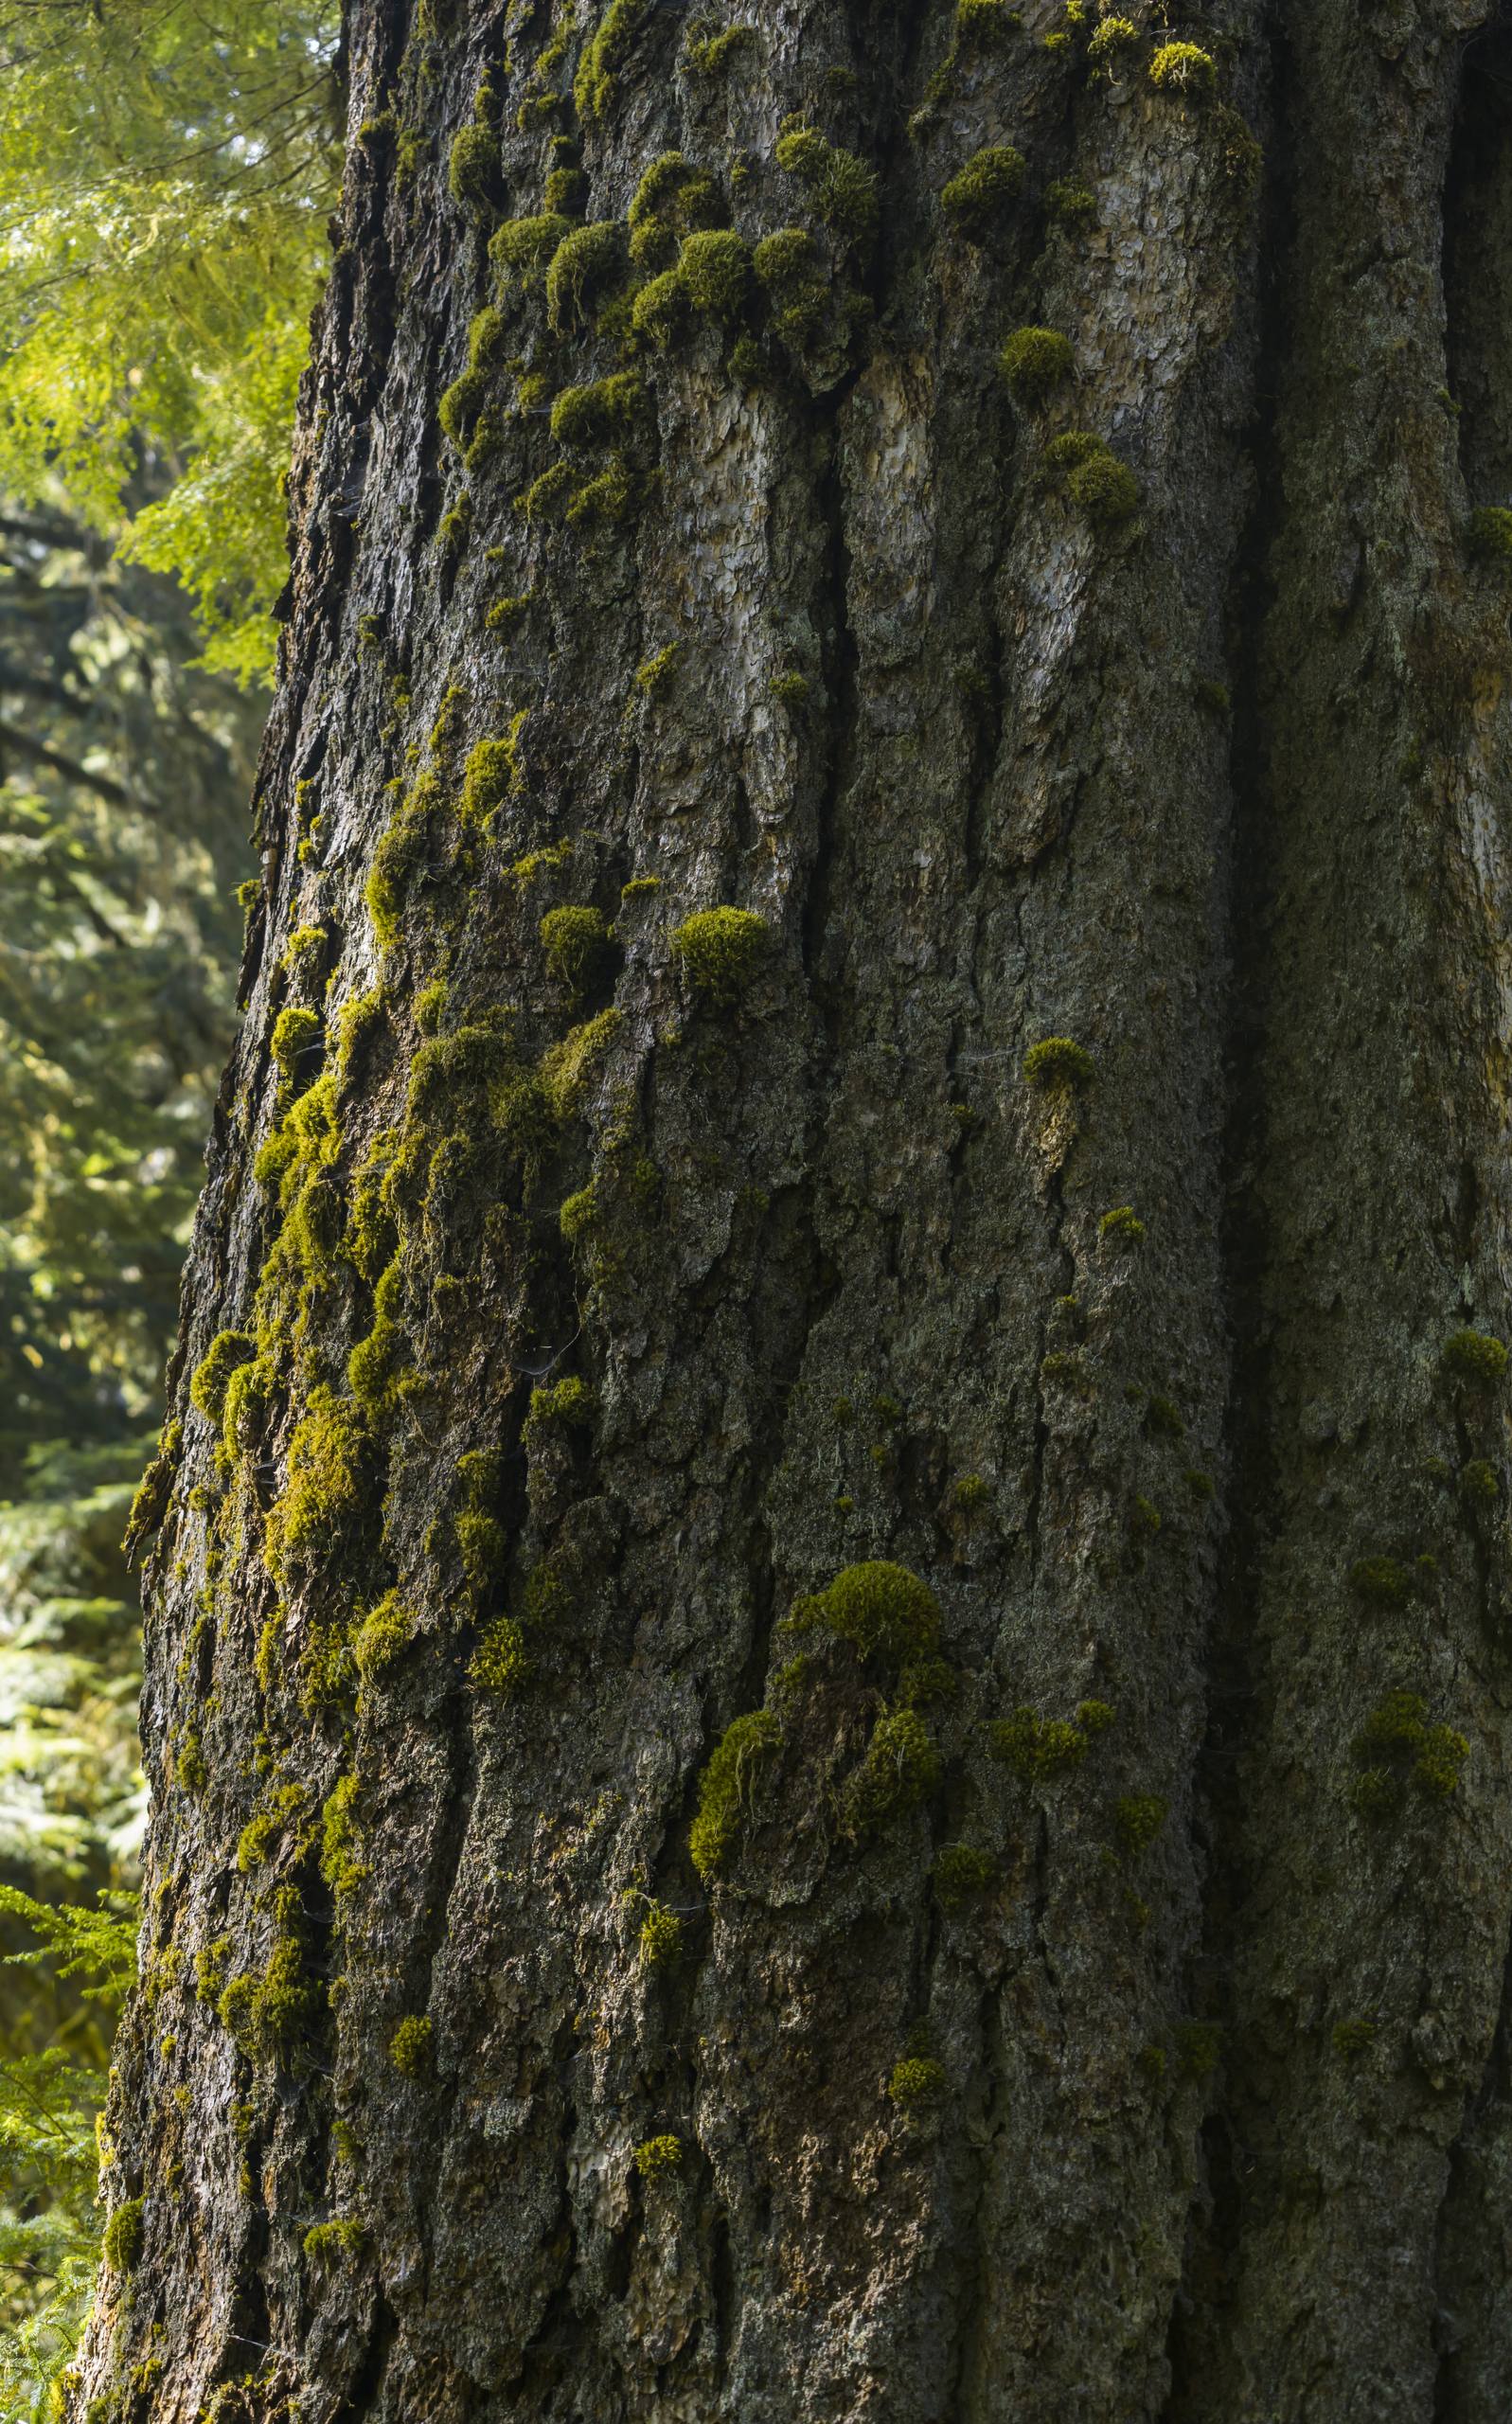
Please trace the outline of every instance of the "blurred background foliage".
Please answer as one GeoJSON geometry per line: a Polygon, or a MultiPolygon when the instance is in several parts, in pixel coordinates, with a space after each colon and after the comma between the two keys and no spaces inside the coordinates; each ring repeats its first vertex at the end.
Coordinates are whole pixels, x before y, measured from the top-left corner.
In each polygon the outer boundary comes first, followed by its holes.
{"type": "Polygon", "coordinates": [[[45,2415],[88,2290],[98,2237],[93,2118],[131,1955],[131,1902],[144,1804],[135,1749],[139,1607],[119,1544],[133,1490],[158,1430],[163,1365],[214,1094],[233,1034],[241,882],[252,873],[245,812],[277,630],[269,613],[286,576],[283,488],[296,390],[340,169],[339,7],[318,0],[0,0],[0,2415],[45,2415]]]}

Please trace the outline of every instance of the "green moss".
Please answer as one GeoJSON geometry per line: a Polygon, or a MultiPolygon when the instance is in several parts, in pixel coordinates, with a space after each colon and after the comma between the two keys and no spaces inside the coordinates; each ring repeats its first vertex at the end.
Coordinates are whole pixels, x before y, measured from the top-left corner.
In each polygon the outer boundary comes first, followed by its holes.
{"type": "Polygon", "coordinates": [[[522,1434],[527,1448],[558,1427],[568,1429],[590,1429],[595,1418],[596,1400],[589,1386],[579,1376],[569,1376],[550,1387],[537,1387],[532,1391],[529,1410],[522,1434]]]}
{"type": "Polygon", "coordinates": [[[1023,192],[1026,168],[1022,154],[1010,146],[995,145],[979,149],[947,183],[940,195],[942,210],[954,232],[976,244],[985,241],[1004,222],[1011,205],[1023,192]]]}
{"type": "Polygon", "coordinates": [[[463,822],[471,828],[487,831],[506,802],[517,794],[522,785],[521,746],[528,711],[520,712],[503,737],[483,740],[474,745],[466,760],[459,809],[463,822]]]}
{"type": "Polygon", "coordinates": [[[1397,1609],[1405,1604],[1411,1594],[1411,1577],[1406,1568],[1395,1559],[1384,1555],[1375,1555],[1356,1560],[1349,1568],[1349,1582],[1356,1595],[1368,1605],[1381,1609],[1397,1609]]]}
{"type": "Polygon", "coordinates": [[[1467,535],[1470,553],[1484,562],[1501,565],[1512,564],[1512,509],[1501,507],[1483,507],[1473,511],[1468,518],[1467,535]]]}
{"type": "Polygon", "coordinates": [[[198,1728],[192,1723],[185,1728],[173,1765],[175,1779],[182,1789],[193,1797],[205,1792],[209,1780],[209,1771],[198,1728]]]}
{"type": "Polygon", "coordinates": [[[1466,1504],[1484,1512],[1489,1511],[1497,1505],[1501,1492],[1501,1485],[1495,1469],[1486,1459],[1473,1459],[1467,1462],[1461,1470],[1458,1479],[1459,1493],[1466,1504]]]}
{"type": "Polygon", "coordinates": [[[1143,1241],[1147,1234],[1145,1223],[1138,1218],[1131,1207],[1126,1205],[1113,1208],[1100,1218],[1099,1237],[1123,1244],[1135,1244],[1143,1241]]]}
{"type": "Polygon", "coordinates": [[[758,39],[756,28],[749,24],[738,23],[714,35],[703,36],[690,28],[684,55],[690,72],[706,80],[715,80],[726,74],[737,56],[742,51],[755,45],[758,39]]]}
{"type": "Polygon", "coordinates": [[[219,1332],[194,1371],[190,1383],[190,1399],[196,1409],[216,1424],[222,1418],[228,1387],[234,1371],[252,1361],[257,1352],[256,1342],[248,1332],[239,1329],[226,1329],[219,1332]]]}
{"type": "Polygon", "coordinates": [[[939,1606],[930,1587],[905,1566],[877,1560],[844,1568],[823,1593],[797,1600],[785,1629],[797,1633],[819,1629],[850,1642],[862,1656],[876,1655],[896,1666],[934,1650],[939,1631],[939,1606]]]}
{"type": "Polygon", "coordinates": [[[796,348],[810,339],[821,326],[829,301],[829,278],[820,250],[810,231],[797,226],[776,230],[756,245],[752,262],[758,283],[765,290],[777,331],[796,348]]]}
{"type": "Polygon", "coordinates": [[[903,2110],[914,2110],[938,2103],[945,2094],[948,2083],[944,2068],[937,2060],[925,2057],[910,2057],[896,2062],[889,2077],[887,2091],[890,2099],[903,2110]]]}
{"type": "Polygon", "coordinates": [[[1090,1733],[1077,1722],[1040,1718],[1028,1704],[1021,1704],[1010,1718],[994,1723],[989,1737],[993,1754],[1025,1781],[1042,1784],[1080,1765],[1090,1746],[1090,1733]]]}
{"type": "Polygon", "coordinates": [[[989,1888],[994,1877],[994,1864],[987,1852],[964,1843],[943,1845],[934,1860],[933,1877],[934,1892],[944,1910],[957,1912],[989,1888]]]}
{"type": "Polygon", "coordinates": [[[336,1028],[337,1036],[336,1067],[338,1077],[344,1080],[353,1074],[360,1058],[375,1036],[385,1016],[384,999],[381,989],[375,987],[345,1004],[337,1014],[336,1028]]]}
{"type": "Polygon", "coordinates": [[[285,1886],[276,1897],[276,1932],[263,1974],[242,1972],[228,1983],[219,1999],[218,2011],[223,2023],[243,2052],[253,2059],[268,2059],[286,2049],[312,2020],[320,1999],[318,1987],[306,1978],[302,1908],[297,1889],[285,1886]]]}
{"type": "Polygon", "coordinates": [[[1445,1724],[1430,1724],[1425,1702],[1416,1694],[1399,1688],[1387,1694],[1370,1714],[1350,1748],[1358,1769],[1345,1795],[1359,1814],[1368,1817],[1393,1816],[1399,1810],[1408,1785],[1431,1801],[1447,1801],[1457,1790],[1469,1746],[1465,1737],[1445,1724]]]}
{"type": "Polygon", "coordinates": [[[322,1809],[320,1868],[323,1880],[338,1899],[354,1892],[368,1878],[368,1870],[359,1858],[359,1832],[355,1813],[359,1791],[358,1776],[349,1773],[338,1778],[322,1809]]]}
{"type": "Polygon", "coordinates": [[[344,1525],[364,1501],[366,1430],[356,1406],[339,1399],[328,1385],[313,1390],[307,1412],[293,1433],[288,1453],[286,1481],[266,1518],[264,1556],[269,1574],[281,1586],[297,1568],[332,1552],[344,1525]]]}
{"type": "Polygon", "coordinates": [[[1211,91],[1216,81],[1216,64],[1212,55],[1189,42],[1176,42],[1162,45],[1153,53],[1148,69],[1150,80],[1158,90],[1174,94],[1200,97],[1211,91]]]}
{"type": "Polygon", "coordinates": [[[1053,221],[1069,227],[1084,224],[1096,217],[1096,201],[1093,190],[1082,182],[1073,179],[1052,181],[1045,193],[1045,206],[1048,215],[1053,221]]]}
{"type": "Polygon", "coordinates": [[[813,130],[798,126],[781,137],[775,148],[777,168],[802,182],[822,222],[840,241],[858,246],[868,244],[876,235],[880,218],[878,180],[874,171],[857,155],[830,145],[813,130]]]}
{"type": "Polygon", "coordinates": [[[628,211],[631,258],[639,267],[653,269],[668,267],[675,258],[679,239],[692,231],[717,225],[724,213],[720,194],[712,179],[678,151],[662,153],[645,171],[628,211]]]}
{"type": "Polygon", "coordinates": [[[1052,440],[1045,450],[1045,464],[1066,496],[1094,526],[1109,529],[1125,522],[1137,511],[1141,495],[1135,475],[1101,438],[1086,431],[1070,431],[1052,440]]]}
{"type": "Polygon", "coordinates": [[[647,392],[641,380],[635,373],[624,372],[560,391],[553,406],[550,420],[551,435],[558,443],[586,448],[606,443],[631,429],[644,411],[647,392]]]}
{"type": "Polygon", "coordinates": [[[207,1946],[199,1948],[195,1954],[196,1997],[200,2003],[214,2004],[218,2002],[224,1984],[224,1964],[230,1953],[232,1940],[228,1934],[222,1934],[207,1946]]]}
{"type": "Polygon", "coordinates": [[[991,1487],[981,1474],[969,1473],[961,1476],[952,1486],[950,1494],[950,1505],[954,1511],[969,1520],[974,1520],[985,1514],[992,1500],[991,1487]]]}
{"type": "Polygon", "coordinates": [[[1016,330],[1005,342],[999,355],[999,368],[1016,403],[1025,410],[1038,410],[1055,390],[1074,374],[1075,359],[1071,343],[1062,333],[1047,328],[1029,326],[1016,330]]]}
{"type": "Polygon", "coordinates": [[[1489,1386],[1500,1381],[1506,1371],[1509,1351],[1498,1337],[1468,1328],[1463,1328],[1453,1332],[1445,1344],[1442,1359],[1445,1369],[1457,1379],[1479,1385],[1489,1386]]]}
{"type": "Polygon", "coordinates": [[[1148,1399],[1146,1409],[1146,1428],[1151,1435],[1180,1440],[1185,1435],[1185,1424],[1179,1408],[1170,1398],[1157,1394],[1148,1399]]]}
{"type": "Polygon", "coordinates": [[[533,591],[524,594],[496,599],[488,607],[485,617],[485,627],[491,633],[504,633],[515,630],[526,617],[535,600],[533,591]]]}
{"type": "Polygon", "coordinates": [[[715,1008],[732,1009],[745,998],[767,962],[772,936],[765,920],[753,913],[728,906],[694,914],[676,928],[670,937],[670,949],[698,998],[715,1008]]]}
{"type": "Polygon", "coordinates": [[[454,1517],[454,1528],[464,1576],[475,1593],[483,1591],[497,1578],[504,1565],[507,1544],[505,1527],[495,1516],[476,1509],[463,1509],[454,1517]]]}
{"type": "Polygon", "coordinates": [[[283,1009],[276,1020],[271,1038],[272,1056],[285,1087],[293,1089],[302,1063],[309,1055],[318,1052],[323,1043],[322,1022],[315,1011],[306,1007],[292,1005],[283,1009]]]}
{"type": "Polygon", "coordinates": [[[1179,2024],[1173,2032],[1179,2070],[1185,2079],[1200,2081],[1210,2076],[1216,2068],[1221,2048],[1222,2031],[1217,2024],[1203,2022],[1186,2022],[1179,2024]]]}
{"type": "Polygon", "coordinates": [[[544,273],[564,241],[574,232],[574,220],[555,211],[506,221],[495,232],[489,245],[489,263],[502,283],[507,281],[512,272],[526,283],[544,273]]]}
{"type": "Polygon", "coordinates": [[[911,1707],[898,1707],[879,1718],[863,1758],[846,1779],[840,1797],[841,1824],[852,1834],[863,1839],[916,1807],[937,1787],[943,1771],[939,1753],[920,1715],[911,1707]]]}
{"type": "Polygon", "coordinates": [[[638,490],[627,464],[615,454],[605,470],[574,491],[567,505],[566,517],[569,525],[580,531],[610,529],[624,525],[632,518],[638,502],[638,490]]]}
{"type": "Polygon", "coordinates": [[[489,208],[499,181],[501,168],[499,141],[486,124],[471,123],[461,128],[453,139],[448,157],[448,189],[453,199],[472,217],[481,216],[489,208]]]}
{"type": "Polygon", "coordinates": [[[547,320],[554,333],[564,336],[589,325],[609,296],[623,284],[626,267],[625,232],[620,221],[605,221],[573,228],[558,246],[546,276],[547,320]]]}
{"type": "Polygon", "coordinates": [[[641,2177],[649,2183],[666,2179],[680,2168],[683,2151],[681,2139],[673,2133],[662,2133],[639,2144],[634,2150],[634,2163],[641,2177]]]}
{"type": "Polygon", "coordinates": [[[101,2251],[104,2262],[112,2272],[128,2275],[139,2263],[145,2245],[145,2201],[139,2197],[119,2203],[111,2212],[102,2235],[101,2251]]]}
{"type": "Polygon", "coordinates": [[[512,1698],[528,1682],[531,1666],[524,1631],[518,1622],[501,1613],[490,1620],[470,1660],[468,1673],[473,1687],[480,1690],[512,1698]]]}
{"type": "Polygon", "coordinates": [[[1118,72],[1141,39],[1140,28],[1129,17],[1111,15],[1103,18],[1092,35],[1088,47],[1088,58],[1094,67],[1110,77],[1118,72]]]}
{"type": "Polygon", "coordinates": [[[681,1917],[674,1912],[658,1903],[651,1903],[639,1931],[638,1943],[641,1961],[646,1968],[664,1968],[672,1966],[681,1958],[684,1948],[684,1926],[681,1917]]]}
{"type": "Polygon", "coordinates": [[[1130,1519],[1130,1535],[1137,1542],[1147,1542],[1157,1537],[1162,1529],[1163,1521],[1159,1508],[1147,1495],[1135,1494],[1131,1504],[1130,1519]]]}
{"type": "Polygon", "coordinates": [[[313,2225],[306,2231],[302,2243],[304,2255],[314,2263],[360,2255],[366,2243],[366,2231],[360,2222],[350,2218],[341,2218],[313,2225]]]}
{"type": "Polygon", "coordinates": [[[1147,1848],[1163,1829],[1168,1814],[1168,1804],[1164,1797],[1156,1795],[1130,1795],[1120,1797],[1114,1805],[1114,1827],[1119,1845],[1126,1854],[1134,1855],[1147,1848]]]}
{"type": "Polygon", "coordinates": [[[366,1613],[353,1643],[353,1657],[359,1674],[365,1683],[371,1683],[390,1670],[401,1660],[415,1637],[417,1621],[414,1610],[396,1591],[391,1590],[366,1613]]]}
{"type": "Polygon", "coordinates": [[[956,46],[967,56],[983,54],[1004,43],[1010,28],[1019,23],[1017,12],[1008,10],[1005,0],[957,0],[954,24],[956,46]]]}
{"type": "Polygon", "coordinates": [[[413,2080],[420,2079],[429,2069],[432,2046],[433,2025],[430,2018],[411,2015],[399,2022],[390,2039],[389,2052],[392,2064],[402,2076],[413,2080]]]}
{"type": "Polygon", "coordinates": [[[627,64],[635,38],[648,12],[649,0],[613,0],[590,41],[586,45],[573,84],[574,98],[580,116],[589,123],[604,116],[612,104],[617,78],[627,64]]]}
{"type": "Polygon", "coordinates": [[[1055,1036],[1043,1039],[1029,1048],[1023,1060],[1023,1074],[1026,1082],[1038,1088],[1066,1090],[1090,1084],[1095,1078],[1095,1064],[1091,1054],[1070,1038],[1055,1036]]]}
{"type": "Polygon", "coordinates": [[[295,1782],[280,1788],[264,1807],[257,1811],[242,1830],[238,1845],[237,1868],[246,1875],[264,1865],[272,1850],[293,1823],[302,1819],[306,1807],[305,1788],[295,1782]]]}
{"type": "Polygon", "coordinates": [[[776,1718],[762,1709],[733,1720],[699,1779],[697,1808],[689,1837],[690,1857],[700,1877],[707,1882],[726,1864],[737,1844],[757,1775],[783,1740],[776,1718]]]}
{"type": "Polygon", "coordinates": [[[551,170],[546,179],[543,197],[544,212],[552,215],[578,216],[587,197],[590,180],[578,167],[563,165],[551,170]]]}
{"type": "Polygon", "coordinates": [[[725,325],[737,320],[744,307],[751,275],[751,252],[744,239],[733,230],[704,230],[688,235],[683,241],[678,269],[692,309],[725,325]]]}
{"type": "Polygon", "coordinates": [[[607,921],[600,910],[585,904],[566,904],[550,910],[541,920],[539,931],[548,974],[575,998],[595,988],[610,965],[613,955],[613,941],[607,921]]]}
{"type": "Polygon", "coordinates": [[[631,312],[631,326],[634,333],[658,350],[666,350],[676,343],[687,326],[692,304],[680,267],[672,267],[656,276],[636,293],[631,312]]]}

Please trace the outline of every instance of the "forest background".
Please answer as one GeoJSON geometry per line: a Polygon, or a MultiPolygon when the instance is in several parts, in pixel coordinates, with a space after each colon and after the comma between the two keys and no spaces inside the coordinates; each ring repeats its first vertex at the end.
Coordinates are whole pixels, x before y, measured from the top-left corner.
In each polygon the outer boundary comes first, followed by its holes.
{"type": "Polygon", "coordinates": [[[153,1446],[164,1361],[216,1087],[233,1033],[242,891],[256,873],[246,802],[276,652],[290,430],[340,174],[343,83],[338,7],[311,0],[0,0],[0,2416],[51,2414],[98,2259],[95,2128],[114,2017],[133,1965],[135,1855],[144,1806],[134,1741],[140,1609],[121,1542],[134,1487],[153,1446]]]}

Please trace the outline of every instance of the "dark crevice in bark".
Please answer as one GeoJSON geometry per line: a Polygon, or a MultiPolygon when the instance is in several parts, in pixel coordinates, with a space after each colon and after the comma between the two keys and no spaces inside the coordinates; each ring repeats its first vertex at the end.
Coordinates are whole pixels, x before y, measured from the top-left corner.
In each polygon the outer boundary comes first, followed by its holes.
{"type": "Polygon", "coordinates": [[[1512,25],[1503,23],[1469,39],[1461,56],[1459,100],[1445,200],[1442,264],[1447,319],[1447,346],[1450,393],[1459,408],[1459,458],[1472,505],[1512,505],[1512,25]]]}
{"type": "MultiPolygon", "coordinates": [[[[1230,1024],[1226,1046],[1222,1268],[1230,1347],[1230,1377],[1225,1412],[1226,1526],[1219,1552],[1206,1666],[1206,1721],[1195,1771],[1195,1845],[1202,1868],[1202,1938],[1193,1959],[1192,2007],[1205,2017],[1223,2008],[1229,1941],[1244,1887],[1238,1845],[1244,1766],[1257,1697],[1251,1577],[1270,1516],[1274,1486],[1268,1432],[1270,1349],[1260,1294],[1269,1243],[1257,1179],[1267,1151],[1267,1106],[1261,1053],[1272,994],[1285,980],[1271,930],[1277,872],[1277,834],[1269,786],[1265,635],[1277,603],[1272,561],[1285,512],[1277,390],[1290,349],[1294,186],[1288,143],[1294,66],[1285,27],[1275,14],[1269,23],[1266,162],[1258,249],[1261,378],[1248,440],[1255,473],[1254,501],[1235,557],[1226,619],[1233,685],[1229,780],[1231,823],[1226,853],[1230,1024]]],[[[1201,2424],[1211,2411],[1202,2371],[1221,2318],[1240,2230],[1239,2181],[1247,2163],[1223,2105],[1221,2079],[1201,2130],[1201,2157],[1183,2274],[1171,2310],[1166,2424],[1201,2424]]]]}

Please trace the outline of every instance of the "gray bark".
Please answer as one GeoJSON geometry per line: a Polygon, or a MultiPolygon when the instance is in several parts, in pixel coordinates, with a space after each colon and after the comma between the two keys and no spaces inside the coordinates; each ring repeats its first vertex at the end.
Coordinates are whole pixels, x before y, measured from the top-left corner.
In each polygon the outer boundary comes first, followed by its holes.
{"type": "Polygon", "coordinates": [[[110,2125],[112,2201],[143,2201],[141,2255],[105,2272],[79,2394],[125,2418],[671,2419],[1493,2424],[1512,2380],[1505,1423],[1495,1340],[1508,1331],[1507,575],[1475,509],[1512,499],[1512,41],[1488,0],[1128,0],[1125,44],[1057,5],[748,8],[743,45],[669,8],[564,9],[559,65],[544,8],[464,6],[438,30],[362,0],[350,23],[353,149],[296,455],[289,635],[258,791],[269,877],[191,1263],[172,1406],[185,1426],[151,1572],[144,1734],[154,1793],[146,1982],[124,2032],[110,2125]],[[552,135],[579,141],[586,223],[623,222],[649,165],[680,150],[744,238],[810,229],[823,290],[806,334],[781,282],[637,339],[624,301],[514,268],[453,427],[495,418],[467,470],[437,419],[490,294],[489,233],[543,210],[552,135]],[[921,1577],[939,1605],[938,1672],[846,1638],[833,1578],[875,1560],[921,1577]],[[631,366],[647,401],[627,429],[559,446],[550,399],[631,366]],[[712,992],[683,921],[727,905],[765,921],[752,981],[712,992]],[[881,225],[845,224],[832,154],[778,164],[791,113],[876,172],[881,225]],[[997,356],[1022,324],[1064,331],[1076,362],[1033,405],[1011,400],[997,356]],[[1023,154],[1023,191],[969,229],[941,189],[993,145],[1023,154]],[[754,1715],[715,1865],[689,1833],[726,1728],[754,1715]],[[259,1349],[231,1403],[187,1382],[223,1329],[259,1349]],[[1105,453],[1078,483],[1055,438],[1101,438],[1139,483],[1124,518],[1105,453]],[[1168,43],[1211,58],[1213,88],[1151,74],[1168,43]]]}

